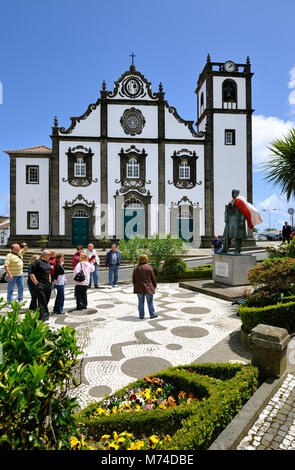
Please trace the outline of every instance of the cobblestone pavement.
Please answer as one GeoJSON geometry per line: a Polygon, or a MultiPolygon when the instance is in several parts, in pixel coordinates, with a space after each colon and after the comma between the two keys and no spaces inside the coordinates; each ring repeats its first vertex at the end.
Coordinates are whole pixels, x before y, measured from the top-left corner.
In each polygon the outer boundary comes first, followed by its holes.
{"type": "Polygon", "coordinates": [[[295,450],[295,376],[292,374],[288,374],[282,385],[266,406],[245,438],[241,442],[236,450],[295,450]]]}
{"type": "MultiPolygon", "coordinates": [[[[73,391],[81,408],[94,401],[99,401],[106,394],[112,393],[138,378],[149,374],[153,374],[170,366],[192,363],[229,335],[240,327],[240,320],[230,302],[182,289],[176,284],[159,284],[154,297],[155,309],[158,317],[150,320],[147,310],[144,320],[139,320],[137,306],[137,297],[133,292],[133,285],[120,283],[118,288],[109,289],[105,286],[98,289],[88,289],[88,310],[76,311],[73,286],[66,286],[64,315],[50,314],[49,325],[53,329],[69,325],[77,330],[77,342],[83,352],[79,369],[80,385],[73,391]]],[[[50,299],[49,310],[53,309],[54,299],[50,299]]],[[[25,290],[25,300],[29,301],[29,292],[25,290]]]]}

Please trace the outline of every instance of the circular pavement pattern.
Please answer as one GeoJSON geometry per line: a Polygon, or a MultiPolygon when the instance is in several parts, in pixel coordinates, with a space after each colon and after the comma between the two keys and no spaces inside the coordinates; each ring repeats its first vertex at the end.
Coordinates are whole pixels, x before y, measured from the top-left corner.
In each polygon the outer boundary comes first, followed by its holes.
{"type": "Polygon", "coordinates": [[[195,322],[203,321],[200,319],[202,318],[190,318],[190,321],[195,322]]]}
{"type": "Polygon", "coordinates": [[[206,314],[211,312],[211,310],[207,308],[201,307],[186,307],[181,309],[182,312],[190,314],[206,314]]]}
{"type": "Polygon", "coordinates": [[[163,370],[171,366],[172,364],[166,360],[158,357],[149,357],[143,356],[145,357],[141,357],[129,359],[123,363],[121,367],[121,371],[128,376],[134,378],[138,378],[143,377],[148,375],[152,375],[159,371],[163,370]]]}
{"type": "Polygon", "coordinates": [[[177,294],[172,294],[172,297],[175,298],[179,299],[188,298],[192,299],[195,294],[179,293],[177,294]]]}
{"type": "Polygon", "coordinates": [[[170,344],[166,345],[166,348],[169,350],[177,350],[182,349],[182,346],[178,344],[170,344]]]}
{"type": "Polygon", "coordinates": [[[209,334],[208,330],[207,330],[203,328],[191,326],[180,326],[182,327],[177,327],[172,329],[170,332],[176,336],[186,338],[198,338],[206,336],[209,334]]]}
{"type": "Polygon", "coordinates": [[[89,395],[90,395],[97,398],[103,398],[106,394],[109,395],[112,391],[112,389],[110,387],[106,386],[94,386],[96,387],[92,387],[89,391],[89,395]]]}
{"type": "Polygon", "coordinates": [[[96,306],[98,309],[109,309],[115,307],[115,305],[113,304],[100,304],[96,306]]]}
{"type": "Polygon", "coordinates": [[[67,313],[71,315],[76,316],[92,315],[97,313],[97,310],[92,308],[86,308],[88,309],[78,310],[74,309],[72,310],[68,310],[68,312],[67,313]]]}

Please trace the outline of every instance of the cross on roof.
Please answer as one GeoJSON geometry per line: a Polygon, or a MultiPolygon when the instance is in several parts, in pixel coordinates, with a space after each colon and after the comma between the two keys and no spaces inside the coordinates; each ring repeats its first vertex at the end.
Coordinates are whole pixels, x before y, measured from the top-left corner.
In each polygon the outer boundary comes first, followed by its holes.
{"type": "Polygon", "coordinates": [[[132,57],[132,64],[134,67],[134,57],[136,57],[136,56],[133,51],[132,54],[129,56],[132,57]]]}

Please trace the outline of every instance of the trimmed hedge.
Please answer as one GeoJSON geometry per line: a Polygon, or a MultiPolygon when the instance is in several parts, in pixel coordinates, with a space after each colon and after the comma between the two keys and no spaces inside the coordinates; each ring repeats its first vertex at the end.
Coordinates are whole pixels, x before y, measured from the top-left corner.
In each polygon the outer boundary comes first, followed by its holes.
{"type": "Polygon", "coordinates": [[[181,280],[190,279],[211,279],[212,277],[212,264],[208,265],[199,266],[191,269],[187,267],[186,271],[180,273],[176,273],[169,275],[166,273],[162,275],[157,276],[157,281],[160,282],[177,282],[181,280]]]}
{"type": "Polygon", "coordinates": [[[276,304],[263,307],[248,307],[244,304],[238,306],[238,311],[242,322],[243,328],[246,332],[250,332],[252,328],[256,327],[259,323],[270,325],[287,329],[289,333],[295,332],[295,301],[287,301],[295,298],[293,296],[282,299],[284,300],[276,304]]]}
{"type": "MultiPolygon", "coordinates": [[[[185,366],[172,367],[155,375],[176,386],[179,391],[191,392],[201,400],[182,407],[172,407],[165,410],[153,410],[118,414],[93,418],[93,414],[103,401],[89,405],[77,415],[77,424],[80,430],[90,438],[98,441],[103,434],[109,434],[114,431],[119,432],[127,431],[139,438],[153,434],[172,435],[172,441],[163,445],[163,449],[206,449],[230,421],[252,395],[258,386],[258,369],[250,365],[246,366],[239,364],[220,364],[193,364],[185,366]]],[[[141,387],[146,383],[142,380],[138,380],[117,392],[115,396],[123,396],[129,388],[141,387]]]]}

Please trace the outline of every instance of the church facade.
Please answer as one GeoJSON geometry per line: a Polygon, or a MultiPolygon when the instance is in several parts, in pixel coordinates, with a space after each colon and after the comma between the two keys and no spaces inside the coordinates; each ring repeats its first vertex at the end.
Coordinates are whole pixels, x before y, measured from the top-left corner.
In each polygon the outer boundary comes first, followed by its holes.
{"type": "Polygon", "coordinates": [[[167,101],[160,82],[157,92],[152,90],[151,84],[133,64],[114,84],[113,90],[108,91],[104,81],[98,98],[80,117],[71,117],[71,124],[68,128],[60,127],[56,117],[51,132],[52,148],[43,146],[5,151],[10,157],[10,243],[23,240],[33,247],[43,234],[48,236],[50,246],[69,247],[92,242],[98,247],[101,240],[116,240],[138,236],[150,237],[157,233],[181,237],[193,247],[210,246],[215,234],[222,235],[224,226],[224,208],[230,199],[232,189],[237,188],[248,201],[252,203],[252,137],[251,68],[249,57],[244,64],[212,62],[208,54],[207,62],[199,76],[196,90],[197,100],[197,123],[183,119],[167,101]]]}

